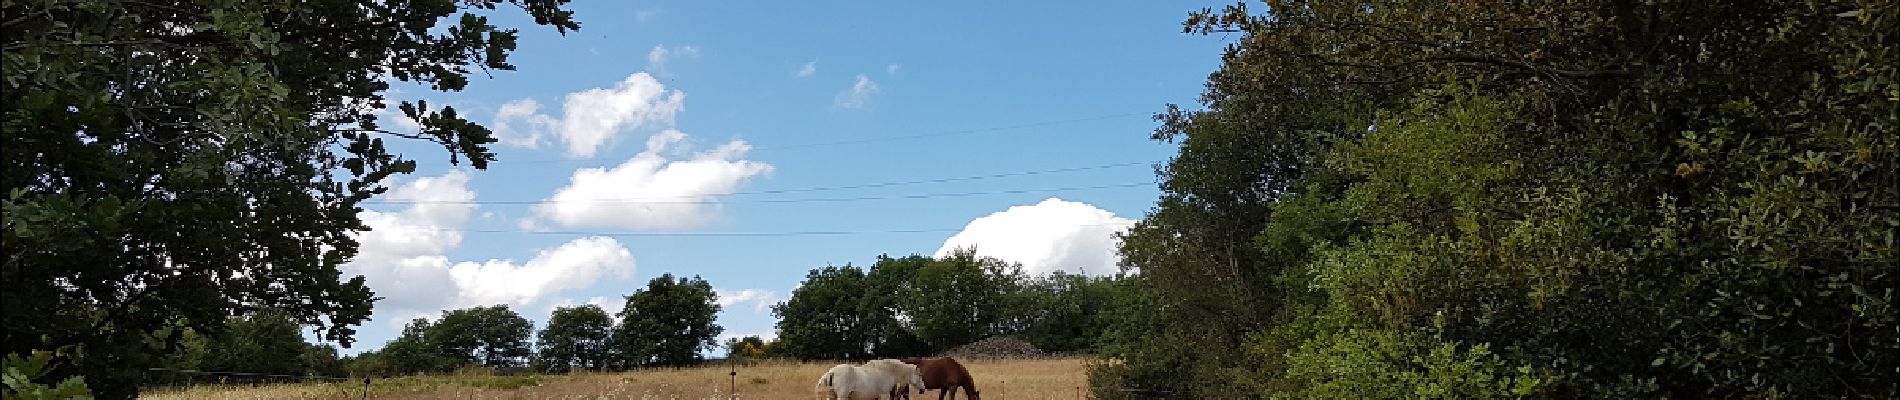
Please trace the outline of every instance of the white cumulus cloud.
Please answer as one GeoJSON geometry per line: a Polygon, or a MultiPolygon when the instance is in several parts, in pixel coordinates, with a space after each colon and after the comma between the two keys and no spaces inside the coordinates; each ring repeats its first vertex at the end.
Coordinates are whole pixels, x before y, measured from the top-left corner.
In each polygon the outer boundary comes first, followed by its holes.
{"type": "Polygon", "coordinates": [[[715,289],[718,304],[729,311],[734,305],[753,304],[754,312],[762,312],[770,306],[781,300],[776,293],[762,289],[747,289],[735,290],[715,289]]]}
{"type": "Polygon", "coordinates": [[[360,244],[356,257],[344,266],[346,275],[363,274],[377,295],[386,298],[378,303],[379,308],[404,309],[426,309],[443,306],[448,300],[436,295],[443,293],[453,293],[453,285],[443,267],[448,262],[442,255],[459,244],[463,238],[459,228],[464,225],[476,205],[468,203],[476,195],[465,187],[470,178],[465,173],[453,171],[440,176],[419,178],[395,185],[386,195],[389,201],[414,202],[402,210],[393,212],[366,210],[358,215],[369,230],[353,234],[360,244]]]}
{"type": "Polygon", "coordinates": [[[879,86],[863,74],[858,74],[854,84],[837,94],[834,100],[834,105],[843,108],[863,108],[872,97],[880,92],[879,86]]]}
{"type": "Polygon", "coordinates": [[[772,166],[762,162],[742,159],[751,147],[741,140],[734,140],[710,150],[675,159],[669,158],[669,154],[684,153],[670,148],[688,137],[677,130],[667,130],[648,139],[646,150],[614,168],[584,168],[574,171],[568,184],[533,208],[538,215],[567,227],[610,227],[640,229],[674,229],[695,227],[707,222],[716,208],[715,196],[733,192],[744,181],[773,170],[772,166]]]}
{"type": "Polygon", "coordinates": [[[994,257],[1007,261],[1022,263],[1026,273],[1038,275],[1058,270],[1095,275],[1108,275],[1118,271],[1117,241],[1113,235],[1128,229],[1136,222],[1086,203],[1050,198],[1034,205],[1016,206],[973,220],[959,232],[947,239],[935,255],[942,257],[961,247],[975,247],[978,255],[994,257]]]}
{"type": "Polygon", "coordinates": [[[813,76],[817,72],[816,61],[812,61],[805,64],[793,74],[798,77],[808,77],[813,76]]]}
{"type": "Polygon", "coordinates": [[[543,136],[549,133],[565,143],[568,157],[579,158],[591,157],[623,131],[648,126],[672,126],[677,114],[684,109],[684,93],[677,90],[670,91],[648,73],[640,72],[630,75],[610,88],[592,88],[567,94],[558,119],[542,113],[539,104],[531,99],[519,99],[505,104],[497,113],[494,124],[501,143],[521,147],[536,147],[543,136]]]}
{"type": "Polygon", "coordinates": [[[462,244],[462,230],[474,210],[475,193],[467,188],[469,176],[457,170],[440,176],[424,177],[394,185],[387,199],[409,204],[398,212],[366,210],[360,216],[370,230],[355,234],[361,246],[356,257],[342,267],[346,275],[363,275],[376,295],[385,299],[377,303],[378,315],[393,316],[432,314],[445,309],[495,304],[523,306],[540,302],[564,290],[585,287],[611,275],[624,278],[633,274],[634,262],[631,253],[614,239],[603,237],[581,238],[541,252],[525,263],[517,264],[510,260],[489,260],[484,262],[452,261],[446,253],[462,244]]]}
{"type": "Polygon", "coordinates": [[[545,133],[556,127],[556,121],[550,117],[539,112],[540,104],[532,99],[518,99],[504,104],[498,109],[491,129],[499,143],[526,148],[537,148],[545,133]]]}
{"type": "Polygon", "coordinates": [[[511,260],[489,260],[481,263],[469,262],[458,263],[448,270],[458,289],[458,304],[500,304],[525,305],[535,302],[550,294],[567,289],[584,288],[609,275],[625,279],[633,273],[635,263],[630,251],[613,238],[596,236],[574,240],[550,250],[543,250],[526,263],[517,264],[511,260]]]}
{"type": "Polygon", "coordinates": [[[889,64],[887,67],[887,74],[892,75],[896,75],[901,68],[901,65],[897,64],[889,64]]]}

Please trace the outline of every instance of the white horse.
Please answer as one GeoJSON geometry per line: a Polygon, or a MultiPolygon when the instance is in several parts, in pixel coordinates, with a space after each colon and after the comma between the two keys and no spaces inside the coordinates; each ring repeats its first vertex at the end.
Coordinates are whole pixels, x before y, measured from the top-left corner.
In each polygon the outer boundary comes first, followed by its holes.
{"type": "Polygon", "coordinates": [[[897,382],[887,374],[877,369],[847,364],[837,364],[821,377],[814,390],[822,393],[820,398],[842,400],[872,399],[883,400],[890,400],[892,390],[897,382]]]}
{"type": "Polygon", "coordinates": [[[921,375],[917,366],[892,359],[880,359],[867,362],[863,366],[877,369],[883,372],[895,382],[894,397],[900,395],[904,398],[908,398],[908,390],[915,387],[920,395],[925,393],[925,386],[922,380],[921,375]]]}
{"type": "Polygon", "coordinates": [[[820,398],[842,400],[874,399],[881,400],[890,400],[906,386],[915,387],[921,392],[923,387],[921,376],[914,366],[892,360],[878,360],[861,365],[837,364],[821,377],[813,388],[820,398]],[[879,361],[894,361],[896,365],[879,361]]]}

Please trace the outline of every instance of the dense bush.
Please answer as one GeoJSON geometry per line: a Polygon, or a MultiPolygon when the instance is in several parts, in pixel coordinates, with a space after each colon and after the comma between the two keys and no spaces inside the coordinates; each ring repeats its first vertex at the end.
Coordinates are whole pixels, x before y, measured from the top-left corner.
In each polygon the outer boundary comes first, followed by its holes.
{"type": "Polygon", "coordinates": [[[1877,2],[1753,2],[1711,11],[1696,3],[1575,2],[1495,7],[1464,3],[1288,1],[1256,14],[1243,5],[1191,14],[1189,31],[1243,33],[1209,81],[1202,111],[1168,110],[1155,137],[1178,143],[1181,151],[1162,171],[1164,196],[1123,242],[1125,262],[1141,271],[1144,311],[1126,312],[1103,346],[1120,361],[1092,373],[1096,385],[1193,393],[1194,397],[1900,397],[1900,322],[1894,310],[1900,195],[1896,148],[1900,83],[1894,74],[1896,5],[1877,2]],[[1183,382],[1242,382],[1224,387],[1183,382]]]}

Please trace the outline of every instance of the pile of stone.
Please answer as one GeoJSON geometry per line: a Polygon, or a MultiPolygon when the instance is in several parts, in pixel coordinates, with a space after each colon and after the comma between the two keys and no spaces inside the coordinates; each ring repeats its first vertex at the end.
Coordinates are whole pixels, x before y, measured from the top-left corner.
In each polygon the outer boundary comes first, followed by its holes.
{"type": "Polygon", "coordinates": [[[1036,358],[1045,355],[1041,351],[1031,344],[1018,338],[1003,336],[995,336],[948,350],[942,355],[958,358],[985,359],[1029,358],[1036,358]]]}

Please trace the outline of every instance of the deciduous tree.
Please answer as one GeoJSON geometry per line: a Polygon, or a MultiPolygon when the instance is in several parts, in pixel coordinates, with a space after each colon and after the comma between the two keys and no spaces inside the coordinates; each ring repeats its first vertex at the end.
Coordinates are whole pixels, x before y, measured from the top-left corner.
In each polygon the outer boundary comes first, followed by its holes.
{"type": "Polygon", "coordinates": [[[227,329],[211,337],[205,346],[206,358],[199,367],[206,370],[287,375],[301,375],[308,371],[307,352],[311,350],[301,334],[299,325],[289,318],[288,314],[274,310],[266,310],[249,315],[233,318],[227,329]]]}
{"type": "Polygon", "coordinates": [[[1488,398],[1493,397],[1900,397],[1890,372],[1900,366],[1893,229],[1900,220],[1900,154],[1900,77],[1896,77],[1900,7],[1888,2],[1755,2],[1710,12],[1706,4],[1607,0],[1517,5],[1396,1],[1342,2],[1274,1],[1261,13],[1242,5],[1190,14],[1186,31],[1241,33],[1207,81],[1200,111],[1169,107],[1154,138],[1178,144],[1180,153],[1159,171],[1163,192],[1155,209],[1122,240],[1123,261],[1140,271],[1137,308],[1118,308],[1104,348],[1123,362],[1094,370],[1099,385],[1182,392],[1194,397],[1488,398]]]}
{"type": "Polygon", "coordinates": [[[721,307],[717,302],[717,296],[710,283],[697,276],[676,278],[670,272],[651,280],[647,286],[626,297],[625,306],[619,315],[621,321],[610,340],[616,357],[626,367],[688,365],[703,360],[700,350],[718,346],[717,337],[724,329],[714,322],[721,307]]]}
{"type": "Polygon", "coordinates": [[[1021,277],[1021,267],[994,258],[977,256],[974,249],[959,249],[951,254],[938,258],[920,269],[912,280],[915,295],[907,299],[916,335],[936,352],[972,342],[994,334],[1009,333],[1018,321],[1010,313],[1009,301],[1016,293],[1021,277]]]}
{"type": "Polygon", "coordinates": [[[613,322],[608,314],[596,304],[556,308],[552,313],[546,327],[538,333],[536,361],[536,371],[553,372],[566,372],[576,368],[598,370],[605,367],[609,356],[608,340],[613,330],[613,322]]]}
{"type": "Polygon", "coordinates": [[[931,258],[913,254],[902,258],[896,258],[880,255],[864,277],[863,292],[858,308],[858,314],[861,318],[864,337],[869,343],[869,356],[883,358],[913,357],[928,355],[929,347],[915,333],[910,298],[918,294],[913,282],[919,271],[932,262],[931,258]]]}
{"type": "Polygon", "coordinates": [[[494,158],[491,133],[452,108],[405,102],[397,108],[423,127],[418,131],[388,130],[377,124],[391,80],[418,82],[444,92],[464,89],[472,69],[509,70],[508,54],[516,48],[516,31],[490,25],[485,11],[506,4],[524,9],[536,22],[564,33],[579,27],[561,0],[430,0],[391,2],[346,0],[205,2],[187,1],[4,1],[4,74],[0,118],[0,172],[5,262],[0,266],[1,342],[7,355],[62,348],[83,356],[50,372],[51,376],[85,375],[100,398],[132,398],[139,372],[167,352],[146,343],[150,333],[176,324],[215,334],[230,316],[268,308],[284,309],[300,324],[322,327],[321,337],[349,346],[356,326],[369,317],[373,296],[361,277],[342,277],[337,267],[356,254],[359,203],[387,189],[380,183],[393,174],[413,172],[416,162],[391,153],[384,140],[404,138],[442,145],[450,161],[485,168],[494,158]]]}
{"type": "Polygon", "coordinates": [[[868,355],[870,340],[864,317],[859,308],[867,294],[863,270],[846,264],[842,267],[832,266],[811,270],[802,284],[794,289],[787,300],[771,307],[777,319],[778,339],[773,349],[793,357],[808,359],[854,359],[868,355]]]}
{"type": "Polygon", "coordinates": [[[448,358],[493,368],[502,368],[524,366],[532,352],[531,343],[532,323],[504,305],[495,305],[445,311],[440,319],[428,328],[426,336],[429,345],[448,358]]]}

